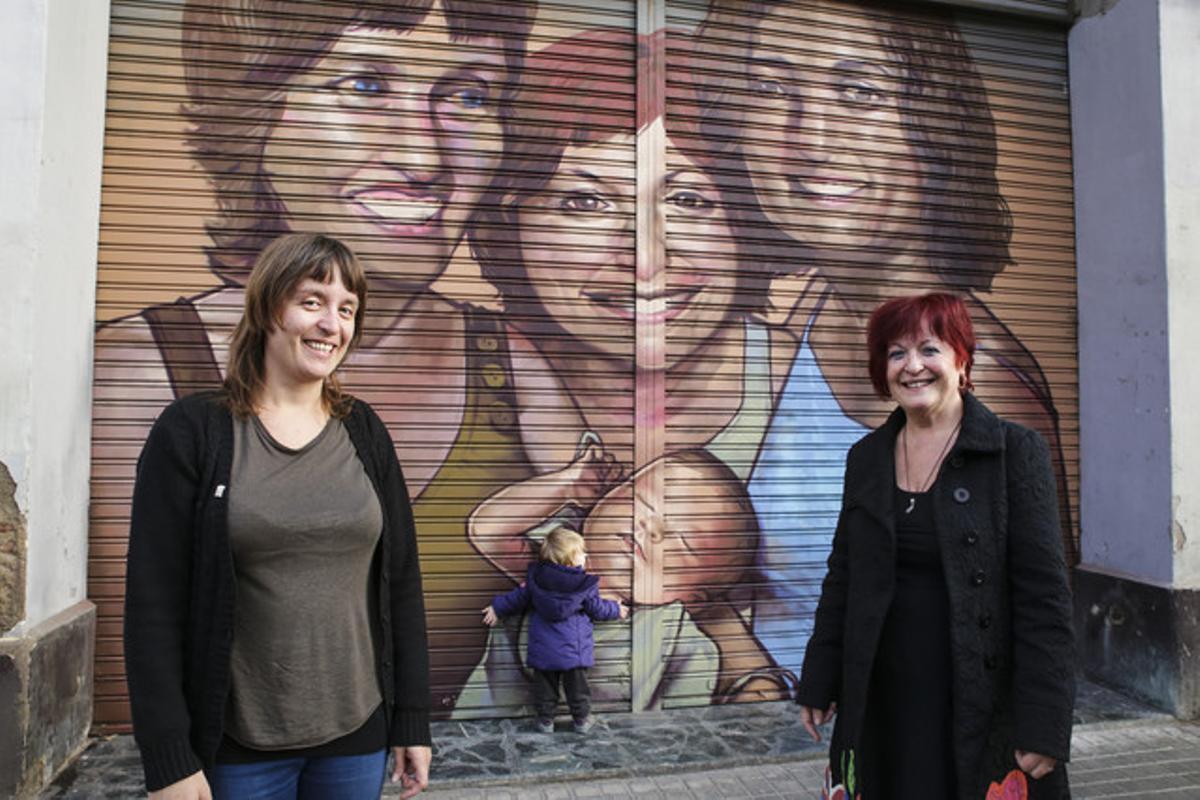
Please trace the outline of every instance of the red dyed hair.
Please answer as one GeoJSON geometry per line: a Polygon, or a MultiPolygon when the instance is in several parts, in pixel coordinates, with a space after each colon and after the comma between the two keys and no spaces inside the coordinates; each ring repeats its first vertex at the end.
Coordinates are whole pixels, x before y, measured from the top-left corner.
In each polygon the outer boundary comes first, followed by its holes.
{"type": "Polygon", "coordinates": [[[935,292],[921,295],[895,298],[885,302],[874,310],[867,326],[867,343],[869,358],[869,372],[872,384],[878,395],[883,398],[890,398],[887,379],[887,353],[891,344],[902,338],[919,336],[924,327],[954,350],[956,367],[964,368],[965,380],[963,390],[973,389],[970,377],[976,343],[970,315],[962,298],[952,294],[935,292]]]}

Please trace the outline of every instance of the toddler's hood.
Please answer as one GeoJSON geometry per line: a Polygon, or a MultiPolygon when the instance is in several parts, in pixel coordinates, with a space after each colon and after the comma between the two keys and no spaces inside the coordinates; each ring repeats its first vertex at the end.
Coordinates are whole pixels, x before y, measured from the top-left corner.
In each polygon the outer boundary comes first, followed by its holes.
{"type": "Polygon", "coordinates": [[[587,594],[599,581],[597,576],[587,574],[582,568],[565,566],[549,562],[540,562],[530,566],[527,576],[527,582],[532,603],[539,614],[552,621],[559,621],[578,613],[587,594]]]}

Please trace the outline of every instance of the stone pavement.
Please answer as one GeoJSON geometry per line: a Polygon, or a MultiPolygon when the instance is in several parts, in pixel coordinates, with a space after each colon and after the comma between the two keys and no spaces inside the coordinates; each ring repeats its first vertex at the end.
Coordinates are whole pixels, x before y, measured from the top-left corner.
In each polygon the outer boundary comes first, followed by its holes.
{"type": "MultiPolygon", "coordinates": [[[[574,734],[563,721],[553,736],[535,733],[529,720],[487,720],[435,723],[433,788],[422,797],[477,799],[671,798],[816,798],[820,787],[825,749],[808,741],[790,704],[773,703],[674,710],[637,715],[617,714],[598,715],[599,724],[587,737],[574,734]]],[[[1079,690],[1071,772],[1074,798],[1152,798],[1156,800],[1200,800],[1200,725],[1179,722],[1095,685],[1083,683],[1079,690]]],[[[140,766],[129,736],[98,738],[43,796],[41,800],[69,800],[143,797],[140,766]]]]}

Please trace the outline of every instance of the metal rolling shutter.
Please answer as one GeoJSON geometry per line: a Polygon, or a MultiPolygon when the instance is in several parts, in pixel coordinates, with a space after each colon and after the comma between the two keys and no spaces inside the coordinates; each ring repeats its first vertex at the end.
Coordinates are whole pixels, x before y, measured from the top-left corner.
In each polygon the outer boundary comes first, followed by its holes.
{"type": "MultiPolygon", "coordinates": [[[[477,187],[446,202],[448,216],[491,183],[464,227],[472,230],[412,297],[394,282],[374,281],[367,345],[346,364],[344,383],[378,410],[392,432],[416,501],[438,713],[462,717],[513,716],[529,711],[521,625],[513,620],[489,642],[477,610],[520,578],[533,523],[558,515],[583,531],[603,591],[638,601],[630,622],[597,624],[596,707],[633,710],[775,697],[798,669],[840,500],[842,464],[848,443],[881,418],[861,365],[861,322],[846,305],[902,287],[916,291],[976,279],[974,310],[992,356],[976,373],[977,394],[1002,415],[1058,435],[1060,471],[1073,509],[1078,475],[1074,262],[1065,29],[1011,15],[805,0],[776,4],[768,29],[787,33],[780,56],[814,65],[796,76],[795,89],[810,91],[806,117],[751,92],[747,66],[762,23],[749,3],[541,0],[526,40],[523,90],[512,97],[512,122],[451,142],[448,158],[509,148],[508,161],[460,159],[452,178],[477,187]],[[837,143],[832,152],[864,155],[880,189],[910,188],[906,196],[856,207],[849,201],[768,216],[762,208],[780,194],[749,176],[747,145],[761,170],[793,175],[804,162],[796,147],[764,148],[782,132],[810,136],[814,108],[846,126],[861,114],[838,108],[834,59],[887,63],[906,45],[941,63],[927,70],[925,88],[960,98],[939,105],[898,87],[891,96],[914,99],[909,111],[837,143]],[[902,248],[938,256],[940,272],[924,267],[900,278],[880,265],[902,248]],[[975,177],[919,191],[913,186],[948,159],[975,177]],[[990,173],[1013,218],[1010,241],[1001,216],[952,212],[988,205],[990,173]],[[880,156],[919,135],[951,143],[884,163],[880,156]],[[1002,261],[1007,260],[988,288],[979,270],[1002,261]],[[851,247],[820,246],[841,229],[851,247]],[[397,317],[411,333],[388,339],[397,317]],[[884,230],[859,242],[855,231],[884,230]]],[[[216,382],[224,359],[224,340],[240,312],[239,271],[262,237],[232,235],[290,201],[296,227],[340,233],[376,273],[419,272],[430,258],[399,248],[386,231],[364,232],[342,206],[318,203],[344,172],[391,148],[428,166],[433,148],[404,144],[424,135],[412,110],[313,117],[341,74],[335,62],[315,69],[320,89],[282,103],[287,68],[271,61],[272,47],[311,69],[309,52],[364,8],[387,15],[388,2],[303,2],[240,30],[215,0],[114,0],[102,210],[94,416],[89,591],[98,608],[95,721],[105,731],[129,724],[120,639],[123,573],[134,462],[152,420],[173,397],[216,382]],[[274,164],[291,179],[273,198],[236,166],[257,164],[261,131],[272,131],[274,164]],[[301,113],[273,122],[282,108],[301,113]]],[[[413,68],[436,72],[454,48],[440,40],[421,49],[413,68]]],[[[375,210],[420,213],[404,197],[384,197],[375,210]]],[[[511,13],[463,16],[491,28],[512,24],[511,13]]],[[[393,43],[384,28],[359,41],[368,49],[393,43]]],[[[368,61],[393,78],[383,50],[368,61]]]]}
{"type": "Polygon", "coordinates": [[[1073,517],[1079,472],[1072,197],[1065,29],[1013,17],[927,6],[797,0],[765,4],[674,1],[666,8],[666,177],[715,201],[703,209],[666,199],[666,271],[678,288],[689,274],[707,288],[695,295],[674,297],[677,321],[666,325],[667,358],[692,362],[691,378],[668,379],[667,450],[716,454],[745,483],[743,492],[729,473],[703,466],[672,469],[666,480],[666,530],[685,532],[662,568],[667,592],[698,591],[692,611],[721,642],[722,677],[713,700],[770,698],[774,689],[799,671],[840,503],[842,466],[848,446],[891,409],[876,400],[865,370],[865,320],[872,306],[891,295],[944,288],[967,294],[979,337],[976,394],[1000,414],[1039,430],[1052,444],[1064,507],[1064,546],[1071,564],[1078,559],[1073,517]],[[717,318],[724,302],[730,325],[715,330],[694,313],[698,302],[717,318]],[[733,268],[740,284],[732,300],[711,289],[733,268]]]}

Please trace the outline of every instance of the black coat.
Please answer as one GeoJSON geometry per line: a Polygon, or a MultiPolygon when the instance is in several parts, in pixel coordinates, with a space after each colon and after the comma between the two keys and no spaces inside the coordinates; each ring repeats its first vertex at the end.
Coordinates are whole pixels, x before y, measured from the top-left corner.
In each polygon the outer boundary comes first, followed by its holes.
{"type": "MultiPolygon", "coordinates": [[[[991,781],[999,783],[1013,766],[1013,748],[1068,760],[1074,692],[1071,602],[1061,541],[1054,474],[1046,444],[1036,432],[1000,419],[969,393],[965,395],[962,428],[932,490],[935,522],[950,606],[954,753],[953,757],[962,800],[981,800],[991,781]]],[[[892,597],[895,575],[895,534],[893,514],[894,444],[906,418],[898,408],[885,424],[859,441],[848,454],[842,508],[798,692],[798,703],[823,710],[836,700],[838,711],[830,758],[836,772],[846,751],[858,751],[874,657],[892,597]]],[[[1069,797],[1063,766],[1031,786],[1031,797],[1069,797]]]]}

